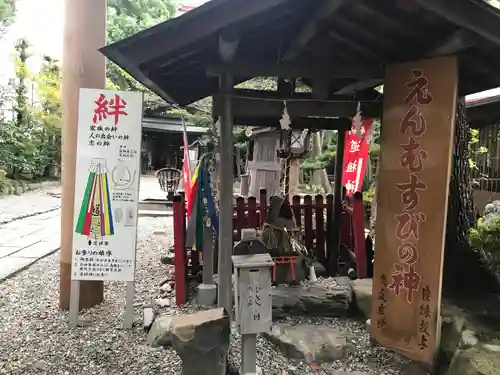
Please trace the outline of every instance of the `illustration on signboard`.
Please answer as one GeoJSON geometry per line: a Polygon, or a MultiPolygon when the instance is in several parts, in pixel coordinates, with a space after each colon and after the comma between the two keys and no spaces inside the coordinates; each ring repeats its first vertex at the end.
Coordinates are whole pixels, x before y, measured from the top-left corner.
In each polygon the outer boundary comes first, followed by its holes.
{"type": "Polygon", "coordinates": [[[114,230],[113,219],[107,172],[107,163],[105,159],[99,158],[94,158],[91,162],[87,183],[81,206],[76,229],[77,233],[87,236],[88,240],[100,240],[104,237],[114,235],[114,230]]]}
{"type": "Polygon", "coordinates": [[[128,167],[124,165],[118,164],[112,171],[111,175],[113,183],[115,189],[120,190],[126,190],[130,188],[134,184],[136,175],[136,170],[128,167]]]}

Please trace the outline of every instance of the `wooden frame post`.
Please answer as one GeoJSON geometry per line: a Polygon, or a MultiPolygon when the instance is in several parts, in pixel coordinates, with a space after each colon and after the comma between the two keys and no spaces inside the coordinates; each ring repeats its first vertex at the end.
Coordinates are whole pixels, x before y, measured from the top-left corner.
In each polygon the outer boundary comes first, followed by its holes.
{"type": "Polygon", "coordinates": [[[232,261],[231,259],[233,247],[233,157],[233,128],[232,124],[233,120],[232,111],[231,93],[233,86],[233,78],[231,74],[226,73],[221,76],[220,85],[224,100],[223,106],[224,110],[220,120],[220,139],[219,148],[221,164],[222,166],[219,171],[219,186],[220,200],[219,215],[220,219],[219,236],[218,271],[218,306],[225,308],[231,317],[232,305],[232,261]]]}
{"type": "MultiPolygon", "coordinates": [[[[106,33],[107,1],[97,0],[66,0],[62,71],[62,110],[63,116],[62,139],[62,189],[61,212],[61,243],[60,266],[60,309],[69,309],[70,305],[71,273],[72,262],[75,179],[79,94],[80,88],[91,88],[104,89],[106,84],[106,68],[105,57],[97,50],[106,44],[106,33]]],[[[82,281],[72,289],[79,298],[78,305],[80,309],[88,308],[103,302],[103,281],[82,281]]]]}
{"type": "Polygon", "coordinates": [[[337,144],[337,148],[335,168],[334,195],[334,204],[333,213],[332,228],[330,228],[332,235],[331,248],[328,249],[328,271],[330,275],[336,274],[338,270],[338,258],[340,242],[340,238],[342,207],[342,185],[343,163],[343,155],[345,143],[345,129],[339,129],[337,135],[338,139],[337,144]]]}

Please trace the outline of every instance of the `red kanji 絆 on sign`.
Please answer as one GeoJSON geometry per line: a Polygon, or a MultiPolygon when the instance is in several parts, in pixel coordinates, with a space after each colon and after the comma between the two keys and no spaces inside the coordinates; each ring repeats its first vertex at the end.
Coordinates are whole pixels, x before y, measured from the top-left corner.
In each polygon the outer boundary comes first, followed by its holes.
{"type": "Polygon", "coordinates": [[[96,105],[94,109],[93,122],[95,124],[108,118],[108,116],[113,117],[114,123],[114,127],[118,125],[120,116],[128,116],[128,114],[125,110],[127,106],[127,102],[119,96],[121,95],[115,94],[108,100],[105,95],[101,93],[98,98],[94,102],[96,105]]]}

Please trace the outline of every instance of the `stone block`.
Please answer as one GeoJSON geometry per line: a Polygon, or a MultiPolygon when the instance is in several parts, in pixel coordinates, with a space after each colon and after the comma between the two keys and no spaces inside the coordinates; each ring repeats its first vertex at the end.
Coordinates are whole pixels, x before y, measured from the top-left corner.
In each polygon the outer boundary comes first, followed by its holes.
{"type": "Polygon", "coordinates": [[[306,324],[280,323],[274,323],[270,334],[264,332],[264,337],[277,346],[282,353],[287,357],[299,360],[304,360],[308,363],[325,362],[331,362],[345,358],[349,353],[353,353],[356,349],[354,345],[348,342],[346,333],[333,328],[326,327],[322,325],[306,324]]]}
{"type": "Polygon", "coordinates": [[[147,339],[149,344],[154,347],[162,346],[167,347],[172,345],[172,323],[173,317],[171,316],[163,315],[155,319],[149,331],[147,339]]]}
{"type": "Polygon", "coordinates": [[[296,286],[290,287],[280,286],[273,289],[271,293],[272,299],[273,319],[279,319],[291,316],[341,317],[346,316],[352,299],[352,288],[348,285],[342,285],[335,283],[327,285],[318,282],[309,286],[296,286]]]}
{"type": "Polygon", "coordinates": [[[477,347],[458,351],[454,357],[448,371],[448,375],[498,375],[500,372],[500,353],[487,347],[477,347]]]}
{"type": "Polygon", "coordinates": [[[222,308],[218,308],[187,315],[177,316],[171,322],[173,347],[181,359],[183,363],[182,375],[222,375],[226,373],[227,360],[230,338],[230,322],[226,311],[222,308]]]}
{"type": "Polygon", "coordinates": [[[357,309],[363,314],[365,318],[370,318],[371,314],[372,296],[372,279],[357,279],[352,282],[352,287],[354,296],[353,300],[357,309]]]}
{"type": "Polygon", "coordinates": [[[145,331],[149,331],[154,321],[155,317],[155,313],[153,307],[149,306],[147,306],[143,308],[143,326],[145,331]]]}

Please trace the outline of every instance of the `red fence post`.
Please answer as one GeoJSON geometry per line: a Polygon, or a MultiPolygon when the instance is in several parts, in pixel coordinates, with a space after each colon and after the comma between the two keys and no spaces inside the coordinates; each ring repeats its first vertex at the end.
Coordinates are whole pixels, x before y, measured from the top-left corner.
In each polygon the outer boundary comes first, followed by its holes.
{"type": "Polygon", "coordinates": [[[238,197],[236,200],[236,220],[233,226],[233,237],[235,236],[234,240],[237,241],[241,240],[242,237],[241,234],[242,229],[244,229],[248,227],[246,212],[247,209],[244,197],[238,197]]]}
{"type": "Polygon", "coordinates": [[[355,253],[356,257],[357,273],[357,278],[366,278],[366,272],[367,268],[366,261],[366,244],[365,240],[364,215],[364,208],[363,197],[361,192],[356,192],[353,197],[353,212],[352,216],[354,243],[355,253]]]}
{"type": "Polygon", "coordinates": [[[179,306],[184,304],[186,300],[186,260],[185,237],[185,206],[184,201],[181,195],[175,195],[173,199],[173,215],[174,237],[174,260],[175,280],[176,304],[179,306]]]}
{"type": "Polygon", "coordinates": [[[294,213],[296,224],[298,228],[302,228],[302,213],[301,200],[301,196],[295,194],[292,198],[292,209],[294,213]]]}
{"type": "Polygon", "coordinates": [[[260,189],[259,204],[259,211],[260,215],[259,222],[260,227],[262,228],[262,224],[267,220],[268,202],[267,191],[266,189],[260,189]]]}
{"type": "MultiPolygon", "coordinates": [[[[305,245],[309,250],[314,248],[314,243],[313,220],[313,205],[312,198],[309,194],[304,197],[304,227],[305,241],[305,245]]],[[[314,254],[317,250],[314,249],[314,254]]]]}
{"type": "Polygon", "coordinates": [[[256,229],[260,227],[261,223],[259,221],[259,216],[257,206],[257,201],[256,197],[248,197],[247,201],[248,219],[248,228],[256,229]]]}

